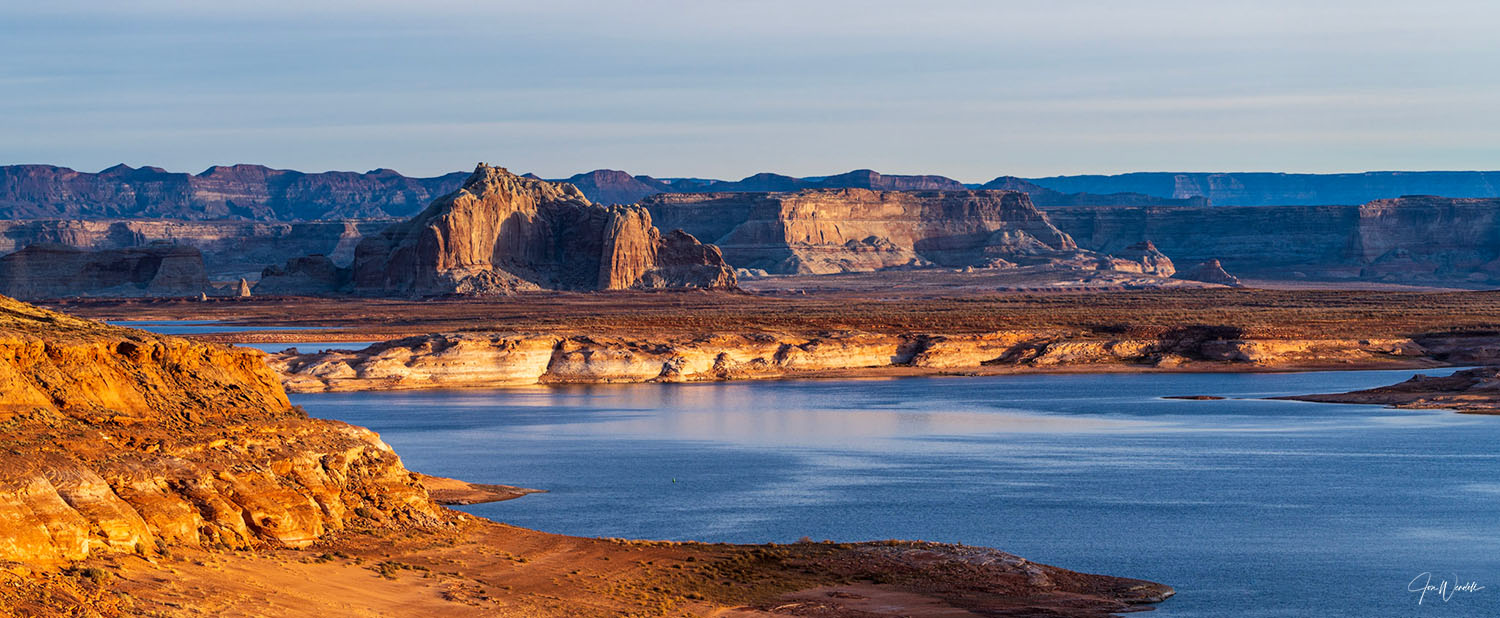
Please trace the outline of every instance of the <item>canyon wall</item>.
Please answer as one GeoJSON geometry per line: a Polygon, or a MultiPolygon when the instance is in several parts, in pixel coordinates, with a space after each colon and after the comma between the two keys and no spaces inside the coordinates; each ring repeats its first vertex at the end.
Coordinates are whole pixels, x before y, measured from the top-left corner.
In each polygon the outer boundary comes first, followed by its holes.
{"type": "Polygon", "coordinates": [[[1049,219],[1086,249],[1108,253],[1148,239],[1179,265],[1219,260],[1227,273],[1269,279],[1349,279],[1434,284],[1450,283],[1483,284],[1500,281],[1500,199],[1461,199],[1415,196],[1351,206],[1226,207],[1198,208],[1049,208],[1049,219]]]}
{"type": "Polygon", "coordinates": [[[368,294],[424,295],[443,294],[490,294],[539,289],[595,290],[672,287],[730,288],[735,285],[734,274],[714,247],[704,245],[685,233],[661,234],[652,224],[651,214],[642,207],[604,207],[591,204],[575,186],[515,176],[504,169],[481,164],[459,190],[435,202],[420,214],[365,239],[356,247],[352,278],[355,291],[368,294]]]}
{"type": "Polygon", "coordinates": [[[80,320],[0,297],[0,432],[6,447],[0,454],[0,560],[39,564],[117,552],[154,556],[171,546],[241,549],[307,545],[330,531],[354,527],[395,527],[436,523],[445,518],[418,481],[371,431],[337,422],[311,419],[289,404],[276,376],[255,351],[162,336],[80,320]]]}
{"type": "Polygon", "coordinates": [[[82,296],[197,296],[211,289],[200,253],[195,248],[163,244],[131,248],[88,251],[62,245],[40,244],[0,257],[0,294],[25,299],[46,299],[82,296]]]}
{"type": "Polygon", "coordinates": [[[783,193],[737,193],[655,194],[641,204],[663,228],[684,230],[721,248],[727,261],[736,267],[778,274],[822,274],[906,267],[985,267],[1095,259],[1087,252],[1080,252],[1073,239],[1053,225],[1024,193],[1009,191],[874,191],[859,189],[820,189],[783,193]]]}
{"type": "Polygon", "coordinates": [[[1059,176],[1027,179],[1032,183],[1063,193],[1115,193],[1128,192],[1168,198],[1206,198],[1216,205],[1233,206],[1362,204],[1371,201],[1411,195],[1434,195],[1459,198],[1500,197],[1500,171],[1411,172],[1389,171],[1341,174],[1139,172],[1108,176],[1096,175],[1059,176]]]}
{"type": "Polygon", "coordinates": [[[0,221],[0,254],[11,253],[35,244],[59,244],[87,250],[139,248],[161,243],[192,247],[202,253],[204,265],[211,280],[230,281],[243,277],[254,280],[265,266],[281,263],[293,256],[313,254],[327,255],[336,262],[346,265],[352,262],[354,249],[359,240],[384,228],[391,221],[339,221],[287,223],[235,221],[132,220],[30,220],[0,221]]]}
{"type": "Polygon", "coordinates": [[[457,188],[465,175],[459,172],[431,178],[410,178],[384,168],[364,173],[342,172],[307,173],[249,165],[215,166],[195,175],[169,172],[157,167],[132,168],[121,164],[96,173],[78,172],[67,168],[45,165],[0,166],[0,219],[26,219],[162,218],[184,220],[238,219],[268,221],[294,221],[401,217],[417,211],[426,203],[457,188]]]}

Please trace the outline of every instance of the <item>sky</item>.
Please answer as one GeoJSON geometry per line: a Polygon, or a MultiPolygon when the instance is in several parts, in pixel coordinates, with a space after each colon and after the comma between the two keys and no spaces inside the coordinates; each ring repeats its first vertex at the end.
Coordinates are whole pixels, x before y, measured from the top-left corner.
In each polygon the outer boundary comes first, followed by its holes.
{"type": "Polygon", "coordinates": [[[470,169],[478,160],[556,178],[602,167],[664,177],[739,178],[762,170],[804,176],[870,168],[889,173],[933,173],[977,183],[1002,175],[1026,176],[1139,171],[1332,171],[1500,169],[1500,4],[1492,0],[1045,1],[730,0],[656,1],[259,0],[254,2],[48,0],[0,5],[0,164],[48,163],[92,172],[120,162],[194,172],[215,164],[252,163],[309,171],[391,168],[412,176],[470,169]]]}

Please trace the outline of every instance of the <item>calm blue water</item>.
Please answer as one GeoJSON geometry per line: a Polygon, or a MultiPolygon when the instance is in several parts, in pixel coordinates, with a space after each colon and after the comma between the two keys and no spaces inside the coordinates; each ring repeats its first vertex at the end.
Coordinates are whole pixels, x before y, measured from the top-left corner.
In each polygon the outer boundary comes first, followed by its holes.
{"type": "Polygon", "coordinates": [[[210,334],[259,331],[298,331],[321,330],[331,327],[309,326],[287,326],[283,325],[253,326],[239,325],[213,320],[174,320],[152,321],[122,320],[106,322],[112,325],[139,329],[159,334],[174,335],[210,334]]]}
{"type": "Polygon", "coordinates": [[[309,341],[263,343],[236,343],[235,345],[256,349],[270,353],[277,353],[296,347],[301,353],[336,349],[341,350],[358,350],[377,342],[371,341],[346,342],[316,341],[317,332],[331,327],[305,326],[247,326],[231,324],[213,320],[164,320],[162,321],[112,321],[108,323],[113,325],[140,329],[159,334],[174,335],[190,335],[266,331],[314,331],[308,333],[309,341]]]}
{"type": "Polygon", "coordinates": [[[552,493],[467,508],[476,514],[532,528],[581,535],[740,542],[914,538],[995,546],[1050,565],[1164,581],[1179,591],[1156,616],[1500,616],[1500,418],[1355,406],[1255,400],[1197,401],[1162,400],[1165,395],[1265,396],[1365,388],[1405,379],[1412,371],[1287,374],[1091,375],[593,386],[522,389],[301,395],[293,398],[315,415],[372,427],[400,452],[411,468],[434,474],[547,489],[552,493]],[[1426,572],[1487,586],[1477,593],[1456,593],[1446,603],[1429,592],[1421,606],[1407,588],[1414,576],[1426,572]]]}

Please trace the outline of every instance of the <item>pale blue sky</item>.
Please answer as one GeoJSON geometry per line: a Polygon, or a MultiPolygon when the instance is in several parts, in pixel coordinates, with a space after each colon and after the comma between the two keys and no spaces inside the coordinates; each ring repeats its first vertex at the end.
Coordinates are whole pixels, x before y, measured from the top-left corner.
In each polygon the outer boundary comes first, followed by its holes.
{"type": "Polygon", "coordinates": [[[1493,0],[1236,2],[1158,0],[993,2],[947,1],[433,1],[81,2],[6,2],[0,9],[0,163],[54,163],[92,172],[117,162],[196,172],[212,164],[251,162],[310,171],[388,167],[419,176],[464,169],[481,160],[554,177],[604,166],[660,176],[741,177],[761,170],[811,176],[867,167],[891,173],[939,173],[970,182],[996,177],[1151,170],[1328,172],[1397,169],[1500,169],[1500,4],[1493,0]]]}

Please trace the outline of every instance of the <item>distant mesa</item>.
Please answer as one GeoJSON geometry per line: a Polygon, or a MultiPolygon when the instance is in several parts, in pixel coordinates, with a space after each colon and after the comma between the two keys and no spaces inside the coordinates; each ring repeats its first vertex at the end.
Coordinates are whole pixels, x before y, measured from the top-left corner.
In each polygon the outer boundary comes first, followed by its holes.
{"type": "MultiPolygon", "coordinates": [[[[1079,247],[1101,253],[1114,253],[1148,239],[1179,264],[1215,264],[1229,275],[1268,280],[1358,281],[1482,288],[1500,283],[1500,218],[1500,198],[1450,198],[1426,196],[1409,196],[1353,206],[1276,206],[1188,208],[1122,207],[1073,207],[1046,210],[1050,221],[1077,241],[1079,247]]],[[[1193,276],[1194,280],[1229,280],[1208,269],[1193,276]]]]}
{"type": "Polygon", "coordinates": [[[1456,198],[1473,197],[1500,197],[1500,171],[1379,171],[1373,172],[1334,174],[1259,173],[1242,172],[1220,173],[1144,172],[1113,175],[1076,175],[1028,179],[1033,183],[1051,190],[1067,193],[1131,193],[1170,198],[1203,197],[1220,206],[1325,205],[1355,205],[1381,199],[1389,199],[1413,195],[1437,195],[1456,198]]]}
{"type": "MultiPolygon", "coordinates": [[[[411,217],[433,200],[459,188],[469,174],[457,172],[427,178],[407,177],[385,167],[369,171],[308,173],[247,164],[212,166],[197,174],[170,172],[158,167],[131,167],[120,163],[95,174],[49,165],[0,165],[0,219],[108,219],[157,218],[187,220],[316,221],[358,219],[391,219],[411,217]]],[[[1143,173],[1025,178],[1004,175],[981,185],[967,185],[943,176],[882,174],[866,168],[829,176],[800,177],[762,172],[737,180],[653,177],[604,168],[552,181],[573,183],[593,204],[630,205],[656,193],[791,192],[809,189],[856,188],[883,191],[910,191],[987,189],[1020,191],[1031,195],[1034,204],[1044,208],[1076,206],[1140,206],[1193,207],[1249,205],[1352,205],[1410,195],[1437,195],[1449,197],[1500,197],[1500,172],[1371,172],[1354,174],[1209,173],[1143,173]]]]}
{"type": "Polygon", "coordinates": [[[221,220],[294,221],[406,217],[436,197],[455,189],[466,175],[457,173],[431,178],[409,178],[384,168],[363,173],[345,172],[306,173],[254,165],[213,166],[196,175],[169,172],[157,167],[134,168],[121,164],[94,174],[48,165],[17,165],[0,167],[0,219],[71,219],[158,218],[188,220],[221,220]]]}
{"type": "Polygon", "coordinates": [[[1105,194],[1081,193],[1065,193],[1047,188],[1030,181],[1012,176],[1002,176],[982,185],[981,189],[1020,191],[1028,194],[1038,207],[1083,206],[1152,206],[1207,207],[1212,205],[1211,200],[1201,196],[1191,196],[1180,198],[1174,198],[1130,192],[1121,192],[1105,194]]]}
{"type": "Polygon", "coordinates": [[[1117,259],[1079,250],[1072,238],[1054,226],[1024,193],[1009,191],[877,191],[862,189],[807,189],[780,193],[678,193],[651,195],[642,204],[665,229],[680,228],[717,246],[731,265],[755,274],[823,274],[931,267],[958,268],[1010,267],[1020,265],[1060,265],[1090,269],[1102,268],[1171,275],[1170,259],[1141,249],[1117,259]]]}

